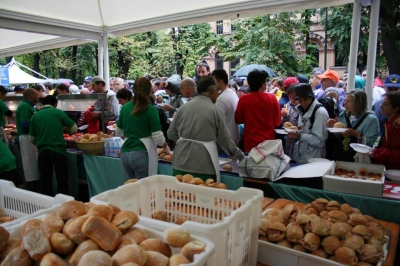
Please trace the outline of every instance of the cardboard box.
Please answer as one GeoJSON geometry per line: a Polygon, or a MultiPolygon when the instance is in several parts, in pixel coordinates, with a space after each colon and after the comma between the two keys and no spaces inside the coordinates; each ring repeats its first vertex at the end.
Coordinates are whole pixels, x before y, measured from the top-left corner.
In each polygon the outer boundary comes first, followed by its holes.
{"type": "Polygon", "coordinates": [[[385,173],[385,167],[381,165],[368,164],[358,163],[337,161],[334,168],[331,169],[330,174],[323,176],[323,189],[326,190],[366,196],[376,197],[381,198],[383,194],[383,189],[385,178],[384,171],[385,173]],[[378,173],[382,175],[381,180],[371,181],[373,180],[365,180],[357,178],[347,178],[336,176],[334,175],[336,167],[340,167],[348,171],[354,171],[358,177],[360,176],[359,171],[363,168],[369,173],[378,173]]]}

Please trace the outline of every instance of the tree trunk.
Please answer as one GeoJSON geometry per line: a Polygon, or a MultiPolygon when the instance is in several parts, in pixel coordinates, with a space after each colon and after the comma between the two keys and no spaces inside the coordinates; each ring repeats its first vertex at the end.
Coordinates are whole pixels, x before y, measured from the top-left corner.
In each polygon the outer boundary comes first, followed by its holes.
{"type": "Polygon", "coordinates": [[[120,77],[126,79],[127,79],[129,71],[129,70],[132,60],[128,58],[124,58],[124,55],[122,51],[118,51],[117,54],[118,52],[118,77],[120,77]]]}
{"type": "MultiPolygon", "coordinates": [[[[33,70],[39,73],[40,73],[40,54],[38,53],[34,53],[34,59],[33,66],[33,70]]],[[[33,76],[38,77],[36,78],[41,78],[38,74],[34,73],[33,72],[33,76]]]]}
{"type": "Polygon", "coordinates": [[[71,70],[71,79],[75,81],[76,81],[77,74],[76,67],[76,62],[77,52],[78,46],[76,45],[72,47],[72,56],[73,68],[71,70]]]}

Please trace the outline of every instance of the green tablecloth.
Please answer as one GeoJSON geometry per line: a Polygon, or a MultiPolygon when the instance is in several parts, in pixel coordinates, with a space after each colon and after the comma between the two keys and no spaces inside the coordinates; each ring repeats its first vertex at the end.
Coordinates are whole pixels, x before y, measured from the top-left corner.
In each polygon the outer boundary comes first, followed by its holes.
{"type": "MultiPolygon", "coordinates": [[[[347,203],[354,207],[358,208],[362,213],[370,215],[381,220],[400,224],[400,212],[396,211],[396,210],[400,209],[400,201],[390,200],[356,195],[309,188],[276,183],[269,182],[268,184],[276,195],[266,195],[267,196],[271,196],[275,198],[282,198],[305,203],[309,203],[318,198],[325,198],[331,200],[335,200],[341,203],[347,203]]],[[[268,192],[264,193],[268,194],[268,192]]]]}
{"type": "MultiPolygon", "coordinates": [[[[120,162],[120,158],[115,158],[103,156],[94,156],[84,155],[84,163],[88,179],[89,192],[90,198],[105,191],[116,188],[124,183],[123,168],[120,162]]],[[[235,190],[243,186],[243,179],[237,176],[229,175],[221,174],[221,181],[227,185],[228,189],[235,190]]],[[[168,163],[159,162],[158,167],[158,173],[165,175],[172,175],[172,165],[168,163]]]]}

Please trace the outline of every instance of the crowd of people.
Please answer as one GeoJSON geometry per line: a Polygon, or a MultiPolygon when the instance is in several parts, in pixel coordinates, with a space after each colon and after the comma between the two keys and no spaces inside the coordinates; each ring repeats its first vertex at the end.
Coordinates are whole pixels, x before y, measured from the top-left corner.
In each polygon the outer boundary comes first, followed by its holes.
{"type": "MultiPolygon", "coordinates": [[[[14,113],[0,100],[0,128],[5,126],[5,116],[16,121],[17,135],[27,181],[42,179],[42,193],[52,195],[50,169],[55,169],[59,191],[64,191],[69,185],[64,182],[68,172],[64,141],[62,134],[65,129],[70,133],[76,132],[79,126],[88,125],[84,132],[95,134],[101,127],[101,123],[110,124],[116,123],[116,135],[125,138],[120,155],[127,179],[144,177],[157,173],[157,159],[156,146],[162,147],[164,153],[168,154],[173,149],[173,174],[192,174],[205,180],[209,178],[219,179],[218,155],[221,151],[241,162],[254,147],[267,140],[282,139],[285,153],[297,164],[306,164],[312,158],[326,158],[331,160],[354,161],[364,160],[385,165],[387,169],[400,169],[400,98],[400,76],[395,74],[387,76],[383,81],[375,76],[372,100],[368,99],[365,90],[366,71],[356,76],[353,90],[347,90],[347,73],[341,80],[336,70],[315,68],[308,77],[302,73],[294,77],[269,77],[265,71],[252,70],[245,79],[229,79],[225,70],[219,69],[212,71],[206,62],[202,61],[197,65],[194,77],[182,79],[179,75],[154,79],[144,77],[136,79],[132,86],[120,78],[110,78],[109,87],[101,76],[86,77],[82,86],[60,83],[54,89],[50,83],[39,84],[32,88],[22,88],[23,100],[14,113]],[[65,112],[57,109],[57,94],[82,94],[97,93],[106,94],[107,98],[102,106],[99,101],[84,112],[65,112]],[[349,147],[350,143],[359,143],[373,147],[367,155],[361,156],[349,147]],[[327,129],[335,126],[339,121],[347,129],[340,133],[330,133],[327,129]],[[290,124],[292,130],[287,134],[276,134],[276,129],[283,128],[290,124]],[[369,101],[374,105],[373,112],[366,109],[369,101]]],[[[0,146],[2,157],[8,157],[0,163],[0,174],[10,180],[16,177],[15,158],[6,150],[3,141],[0,146]]],[[[0,86],[0,93],[3,100],[7,91],[0,86]]],[[[16,85],[15,94],[21,88],[16,85]]]]}

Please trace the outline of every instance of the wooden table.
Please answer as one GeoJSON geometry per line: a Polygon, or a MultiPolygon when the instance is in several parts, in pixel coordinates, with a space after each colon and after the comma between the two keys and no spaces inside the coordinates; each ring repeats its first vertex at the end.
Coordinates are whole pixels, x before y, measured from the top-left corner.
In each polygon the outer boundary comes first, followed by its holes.
{"type": "MultiPolygon", "coordinates": [[[[393,266],[394,264],[396,251],[397,247],[397,243],[399,235],[399,226],[398,224],[381,221],[381,225],[387,228],[391,231],[391,236],[389,244],[388,254],[383,266],[393,266]]],[[[293,204],[301,209],[307,204],[292,201],[284,199],[277,199],[269,204],[265,209],[263,208],[263,212],[266,209],[271,208],[281,209],[288,204],[293,204]]],[[[258,263],[257,262],[257,266],[265,266],[264,264],[258,263]]]]}

